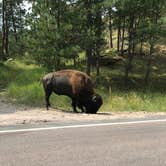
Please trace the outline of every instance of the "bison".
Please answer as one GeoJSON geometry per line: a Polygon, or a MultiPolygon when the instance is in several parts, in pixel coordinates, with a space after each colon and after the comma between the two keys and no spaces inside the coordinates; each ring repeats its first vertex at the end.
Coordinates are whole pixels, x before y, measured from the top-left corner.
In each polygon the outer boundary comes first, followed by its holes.
{"type": "Polygon", "coordinates": [[[75,70],[60,70],[62,71],[58,71],[50,73],[44,76],[42,80],[45,93],[46,109],[48,110],[50,106],[49,98],[52,93],[53,92],[59,95],[65,95],[71,98],[72,99],[72,103],[73,111],[77,113],[77,111],[76,107],[81,108],[82,112],[91,113],[97,113],[102,104],[103,103],[102,98],[100,95],[95,93],[94,89],[94,85],[92,81],[88,75],[82,72],[75,70]]]}

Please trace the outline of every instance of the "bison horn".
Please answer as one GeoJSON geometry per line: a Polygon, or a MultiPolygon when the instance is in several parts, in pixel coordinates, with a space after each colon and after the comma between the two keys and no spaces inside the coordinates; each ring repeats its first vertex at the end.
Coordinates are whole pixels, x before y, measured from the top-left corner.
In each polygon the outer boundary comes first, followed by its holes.
{"type": "Polygon", "coordinates": [[[93,96],[92,99],[95,103],[97,101],[97,97],[95,96],[93,96]]]}

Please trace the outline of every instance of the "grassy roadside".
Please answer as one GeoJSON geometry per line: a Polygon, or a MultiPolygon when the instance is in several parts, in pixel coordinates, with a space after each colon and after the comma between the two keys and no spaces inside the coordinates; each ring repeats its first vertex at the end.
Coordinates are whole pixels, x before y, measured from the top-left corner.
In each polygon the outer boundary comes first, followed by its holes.
{"type": "MultiPolygon", "coordinates": [[[[158,64],[153,68],[157,71],[153,72],[151,84],[148,89],[142,89],[142,82],[141,78],[143,75],[141,61],[137,60],[134,62],[136,66],[135,70],[131,76],[132,80],[131,86],[127,90],[123,85],[123,68],[122,64],[117,67],[112,66],[110,67],[102,67],[102,76],[99,80],[99,84],[97,90],[102,96],[104,100],[104,103],[100,111],[145,111],[149,112],[151,111],[155,112],[162,111],[166,111],[166,89],[165,85],[166,81],[166,75],[160,73],[160,71],[158,68],[162,64],[158,64]]],[[[44,107],[44,95],[42,85],[40,81],[42,77],[46,72],[45,69],[33,64],[27,64],[24,62],[19,60],[9,61],[11,62],[0,63],[0,90],[5,89],[7,93],[6,94],[10,101],[20,104],[23,104],[31,106],[35,106],[44,107]]],[[[62,96],[52,95],[51,102],[54,105],[52,106],[60,109],[71,110],[70,103],[71,102],[69,98],[62,96]]],[[[160,69],[163,70],[166,64],[162,63],[163,67],[160,69]]]]}
{"type": "MultiPolygon", "coordinates": [[[[13,60],[13,61],[2,63],[0,63],[0,91],[5,91],[6,96],[9,100],[9,101],[14,103],[17,104],[22,104],[30,106],[39,107],[45,107],[44,94],[43,87],[41,81],[42,76],[43,76],[47,73],[45,69],[36,65],[32,64],[26,64],[25,62],[18,60],[13,60]]],[[[60,109],[64,108],[66,109],[70,109],[70,101],[67,97],[61,96],[52,95],[50,99],[53,106],[60,109]]]]}

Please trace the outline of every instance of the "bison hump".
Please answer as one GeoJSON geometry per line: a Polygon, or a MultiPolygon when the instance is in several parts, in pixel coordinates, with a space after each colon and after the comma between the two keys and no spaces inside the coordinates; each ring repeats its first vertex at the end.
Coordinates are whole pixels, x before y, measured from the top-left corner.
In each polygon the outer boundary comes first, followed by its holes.
{"type": "Polygon", "coordinates": [[[85,75],[81,73],[76,73],[78,74],[73,75],[70,80],[70,81],[72,85],[73,93],[77,95],[93,94],[94,93],[93,90],[93,85],[91,80],[90,77],[85,75]]]}

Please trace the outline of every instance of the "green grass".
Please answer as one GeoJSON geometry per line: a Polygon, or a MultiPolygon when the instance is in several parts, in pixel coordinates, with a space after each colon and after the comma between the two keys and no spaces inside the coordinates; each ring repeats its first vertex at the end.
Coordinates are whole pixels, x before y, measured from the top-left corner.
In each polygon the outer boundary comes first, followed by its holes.
{"type": "Polygon", "coordinates": [[[124,86],[124,71],[123,73],[124,68],[123,63],[115,66],[106,67],[102,67],[101,73],[102,77],[100,77],[99,81],[98,92],[102,95],[104,99],[104,103],[101,109],[103,111],[127,111],[131,112],[136,111],[142,111],[153,112],[166,111],[166,57],[160,56],[154,59],[152,66],[152,71],[149,85],[145,87],[144,79],[146,68],[146,62],[144,58],[135,58],[133,62],[133,68],[130,74],[130,81],[127,87],[124,86]]]}
{"type": "MultiPolygon", "coordinates": [[[[45,103],[44,98],[44,94],[43,87],[41,82],[41,78],[47,73],[45,69],[36,65],[32,64],[26,64],[22,61],[18,60],[2,63],[0,63],[0,90],[5,89],[6,93],[6,95],[9,99],[10,101],[18,104],[22,104],[32,106],[44,107],[45,103]]],[[[62,109],[66,109],[71,110],[70,105],[70,100],[66,97],[62,96],[52,95],[50,99],[51,102],[53,106],[54,107],[62,109]]]]}
{"type": "MultiPolygon", "coordinates": [[[[144,88],[143,80],[144,72],[146,67],[142,60],[138,59],[134,60],[135,67],[133,69],[133,73],[130,74],[131,81],[128,88],[124,87],[123,80],[123,64],[107,67],[102,67],[101,74],[102,75],[99,79],[99,82],[96,91],[103,96],[104,103],[100,111],[127,111],[131,112],[136,111],[144,111],[151,112],[166,111],[166,67],[165,58],[157,61],[152,65],[155,66],[150,84],[148,88],[144,88]]],[[[6,94],[10,101],[21,104],[32,106],[44,107],[45,102],[43,88],[40,80],[45,73],[47,73],[45,69],[36,65],[28,63],[24,63],[24,61],[16,60],[4,63],[0,63],[0,89],[6,89],[6,94]]],[[[66,110],[70,110],[72,109],[70,104],[71,102],[69,98],[64,96],[52,95],[51,100],[53,107],[66,110]]],[[[95,75],[95,70],[93,69],[92,77],[96,76],[95,75]]]]}
{"type": "Polygon", "coordinates": [[[8,98],[12,101],[23,104],[31,105],[36,106],[40,105],[43,97],[42,98],[43,95],[42,88],[40,80],[41,80],[41,76],[45,74],[44,69],[37,67],[39,66],[33,65],[27,65],[22,62],[17,60],[8,62],[5,63],[0,65],[0,71],[1,69],[0,78],[0,82],[1,88],[6,89],[7,94],[6,94],[8,98]]]}
{"type": "Polygon", "coordinates": [[[157,112],[162,112],[166,111],[166,106],[165,102],[166,100],[166,96],[165,94],[157,93],[147,93],[139,92],[132,91],[124,93],[120,92],[113,92],[112,95],[108,96],[108,98],[106,98],[105,103],[102,108],[102,111],[127,111],[131,112],[136,111],[157,112]]]}

